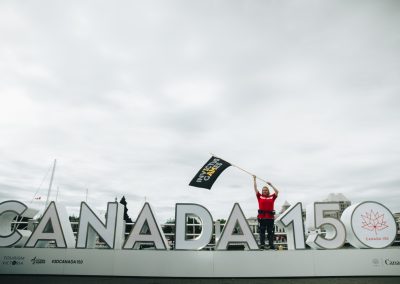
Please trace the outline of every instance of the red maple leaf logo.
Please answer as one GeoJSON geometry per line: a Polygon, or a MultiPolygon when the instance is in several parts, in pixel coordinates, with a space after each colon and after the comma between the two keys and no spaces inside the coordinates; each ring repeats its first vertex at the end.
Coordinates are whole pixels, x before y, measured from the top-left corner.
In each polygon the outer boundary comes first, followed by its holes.
{"type": "Polygon", "coordinates": [[[361,215],[362,219],[362,228],[366,229],[370,231],[375,231],[376,236],[378,231],[382,230],[388,227],[387,223],[384,219],[384,214],[379,214],[378,210],[376,213],[371,209],[370,213],[366,212],[365,215],[361,215]]]}

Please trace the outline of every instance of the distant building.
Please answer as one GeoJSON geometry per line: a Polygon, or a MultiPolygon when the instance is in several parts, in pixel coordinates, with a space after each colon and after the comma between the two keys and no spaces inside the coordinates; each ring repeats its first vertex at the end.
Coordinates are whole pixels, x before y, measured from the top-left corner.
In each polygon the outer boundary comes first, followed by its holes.
{"type": "Polygon", "coordinates": [[[347,198],[341,193],[336,193],[338,194],[332,193],[331,193],[322,201],[325,202],[338,202],[340,207],[340,211],[326,211],[325,216],[328,217],[333,217],[339,219],[340,219],[341,216],[344,210],[351,205],[351,201],[347,198]]]}
{"type": "Polygon", "coordinates": [[[400,212],[396,213],[393,213],[393,215],[397,224],[400,224],[400,212]]]}
{"type": "Polygon", "coordinates": [[[284,213],[291,205],[289,204],[287,200],[285,200],[284,204],[283,204],[279,213],[280,214],[284,213]]]}
{"type": "Polygon", "coordinates": [[[398,213],[393,213],[393,215],[395,219],[397,227],[397,233],[396,238],[394,244],[395,245],[400,245],[400,212],[396,212],[398,213]]]}

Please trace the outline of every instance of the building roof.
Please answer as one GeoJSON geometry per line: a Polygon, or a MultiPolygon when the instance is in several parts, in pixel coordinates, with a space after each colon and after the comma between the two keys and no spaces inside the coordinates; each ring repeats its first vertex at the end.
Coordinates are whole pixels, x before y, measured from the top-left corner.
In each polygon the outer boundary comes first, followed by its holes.
{"type": "Polygon", "coordinates": [[[349,202],[351,201],[347,198],[341,193],[330,193],[327,198],[322,201],[327,202],[349,202]]]}

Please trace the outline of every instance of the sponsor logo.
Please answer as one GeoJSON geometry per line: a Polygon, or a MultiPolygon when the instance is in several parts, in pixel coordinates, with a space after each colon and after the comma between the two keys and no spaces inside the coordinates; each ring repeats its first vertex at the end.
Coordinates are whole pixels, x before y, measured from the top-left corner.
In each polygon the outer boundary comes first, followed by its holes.
{"type": "Polygon", "coordinates": [[[54,264],[83,264],[83,260],[81,259],[53,259],[52,262],[54,264]]]}
{"type": "Polygon", "coordinates": [[[374,258],[373,260],[372,258],[372,262],[373,266],[379,266],[380,262],[378,258],[374,258]]]}
{"type": "Polygon", "coordinates": [[[1,263],[3,265],[13,265],[11,266],[23,265],[24,263],[25,257],[19,256],[4,256],[1,263]]]}
{"type": "Polygon", "coordinates": [[[45,264],[46,262],[46,260],[44,259],[40,259],[36,257],[34,257],[34,258],[30,260],[33,265],[38,264],[45,264]]]}
{"type": "Polygon", "coordinates": [[[387,265],[400,265],[400,260],[385,259],[384,263],[387,265]]]}

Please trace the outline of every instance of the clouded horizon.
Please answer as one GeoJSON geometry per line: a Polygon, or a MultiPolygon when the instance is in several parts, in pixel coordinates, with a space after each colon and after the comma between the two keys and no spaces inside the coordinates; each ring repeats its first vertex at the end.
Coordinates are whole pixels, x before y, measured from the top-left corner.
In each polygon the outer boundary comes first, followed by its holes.
{"type": "Polygon", "coordinates": [[[279,210],[284,201],[307,204],[326,198],[329,193],[342,193],[353,202],[378,201],[394,212],[400,212],[400,150],[399,146],[400,98],[400,2],[384,1],[101,1],[1,1],[0,6],[0,63],[0,202],[11,199],[31,202],[36,191],[42,200],[31,203],[43,209],[53,160],[57,160],[52,196],[65,203],[69,213],[77,215],[88,188],[88,205],[103,213],[109,201],[126,196],[130,217],[136,218],[145,200],[149,202],[161,222],[174,217],[174,203],[197,203],[207,207],[215,219],[227,218],[235,202],[240,203],[246,217],[256,216],[257,202],[253,192],[252,177],[233,167],[228,168],[219,178],[210,191],[189,187],[188,183],[213,153],[273,183],[281,191],[275,207],[279,210]]]}

